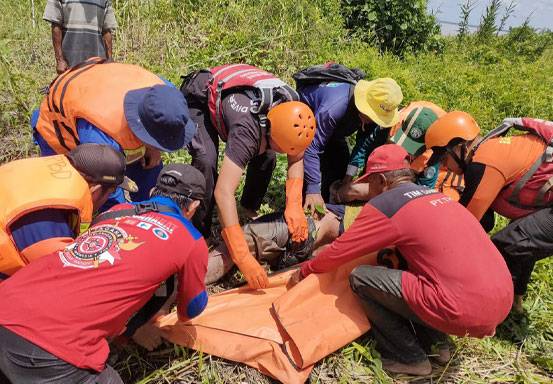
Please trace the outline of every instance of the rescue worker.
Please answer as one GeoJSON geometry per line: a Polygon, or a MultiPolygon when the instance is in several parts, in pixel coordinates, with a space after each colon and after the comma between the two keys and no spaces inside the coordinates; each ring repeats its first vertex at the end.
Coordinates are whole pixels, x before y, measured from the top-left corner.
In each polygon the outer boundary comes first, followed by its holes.
{"type": "Polygon", "coordinates": [[[447,114],[432,124],[425,137],[426,146],[433,149],[435,154],[434,161],[440,159],[447,168],[457,174],[464,174],[465,189],[460,201],[478,220],[482,220],[486,215],[490,216],[493,224],[493,211],[512,220],[510,224],[493,236],[492,240],[504,257],[512,274],[515,295],[513,307],[514,312],[523,312],[522,299],[526,291],[535,262],[553,254],[553,218],[551,207],[553,202],[552,179],[553,175],[552,156],[553,122],[529,118],[517,118],[505,119],[502,125],[484,137],[480,137],[480,128],[472,116],[465,112],[455,111],[447,114]],[[513,136],[504,136],[512,127],[527,132],[513,136]]]}
{"type": "Polygon", "coordinates": [[[160,284],[174,274],[178,275],[177,314],[182,321],[193,318],[203,311],[207,303],[204,281],[207,264],[208,247],[201,235],[190,222],[205,192],[202,175],[191,167],[184,173],[174,168],[169,169],[152,192],[152,199],[135,204],[120,204],[111,209],[74,242],[60,251],[43,256],[0,285],[0,350],[0,370],[14,383],[123,383],[117,372],[106,363],[109,351],[108,340],[123,332],[128,319],[149,300],[160,284]]]}
{"type": "MultiPolygon", "coordinates": [[[[186,146],[195,133],[196,127],[190,118],[186,102],[180,92],[159,77],[143,68],[135,65],[107,62],[99,58],[92,58],[61,74],[49,85],[47,96],[43,99],[38,113],[34,114],[31,122],[36,140],[43,156],[66,153],[81,143],[99,143],[111,145],[125,154],[128,166],[126,174],[138,184],[138,192],[131,194],[132,201],[146,200],[162,167],[160,151],[174,151],[186,146]]],[[[118,190],[104,209],[116,203],[121,203],[125,201],[122,190],[118,190]]]]}
{"type": "Polygon", "coordinates": [[[355,268],[350,275],[351,288],[361,301],[371,325],[378,349],[383,358],[383,367],[391,372],[426,375],[433,371],[427,356],[431,344],[439,347],[438,362],[446,363],[450,357],[446,334],[481,337],[493,335],[496,327],[507,315],[512,302],[512,286],[505,262],[478,222],[467,210],[450,198],[432,189],[414,184],[414,174],[409,168],[407,151],[394,144],[386,144],[374,150],[367,162],[365,175],[355,182],[364,184],[367,203],[348,230],[314,258],[303,263],[293,280],[307,277],[310,273],[322,273],[334,270],[339,265],[394,244],[407,263],[407,270],[389,269],[384,267],[366,265],[355,268]],[[456,235],[462,226],[465,241],[459,242],[456,235]]]}
{"type": "MultiPolygon", "coordinates": [[[[434,188],[458,201],[464,185],[462,175],[456,175],[439,164],[429,164],[428,161],[432,154],[432,150],[426,149],[424,142],[424,135],[432,123],[445,114],[441,108],[431,102],[423,101],[414,101],[400,111],[400,120],[390,131],[390,141],[402,146],[410,154],[411,166],[416,175],[416,184],[434,188]]],[[[339,204],[358,200],[357,188],[363,194],[363,186],[356,184],[349,184],[343,185],[339,181],[331,186],[331,196],[330,201],[339,204]]]]}
{"type": "Polygon", "coordinates": [[[90,144],[81,144],[66,154],[40,158],[32,158],[14,161],[0,167],[0,194],[2,203],[0,209],[0,278],[6,278],[34,259],[62,248],[73,241],[80,231],[81,227],[89,224],[93,214],[107,199],[117,186],[130,191],[136,190],[132,182],[123,176],[125,171],[125,160],[123,155],[108,145],[90,144]]]}
{"type": "Polygon", "coordinates": [[[344,185],[349,184],[364,164],[368,156],[374,149],[387,141],[390,128],[397,124],[399,117],[398,108],[403,98],[400,86],[392,78],[379,78],[371,81],[359,80],[354,86],[351,82],[327,81],[307,85],[297,88],[301,98],[314,111],[318,126],[314,139],[305,152],[305,208],[313,212],[317,205],[324,206],[324,203],[329,201],[329,189],[331,184],[337,180],[342,180],[344,185]],[[350,155],[346,138],[356,132],[356,143],[350,155]]]}
{"type": "Polygon", "coordinates": [[[268,281],[266,272],[250,253],[239,223],[235,195],[242,175],[247,165],[246,179],[240,203],[250,217],[255,216],[265,194],[276,164],[276,152],[287,154],[288,172],[286,184],[286,207],[284,215],[293,241],[299,243],[307,239],[307,222],[302,207],[303,167],[303,152],[313,139],[316,125],[314,115],[307,105],[298,101],[297,93],[288,85],[270,73],[246,64],[230,64],[192,73],[185,78],[181,89],[189,104],[191,117],[198,127],[197,132],[188,147],[194,165],[205,175],[207,191],[201,212],[196,221],[205,237],[210,234],[212,210],[215,202],[218,208],[223,238],[230,251],[232,258],[252,288],[266,287],[268,281]],[[217,175],[219,139],[226,143],[222,166],[217,175]]]}

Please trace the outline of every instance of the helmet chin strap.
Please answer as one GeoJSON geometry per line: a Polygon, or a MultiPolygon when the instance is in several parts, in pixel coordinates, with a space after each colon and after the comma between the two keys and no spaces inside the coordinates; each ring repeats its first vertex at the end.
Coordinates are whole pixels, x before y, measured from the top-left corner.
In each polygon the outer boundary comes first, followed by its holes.
{"type": "Polygon", "coordinates": [[[465,161],[466,153],[466,145],[463,143],[461,146],[461,156],[459,157],[451,147],[446,147],[446,149],[447,153],[451,156],[464,173],[467,165],[465,161]]]}

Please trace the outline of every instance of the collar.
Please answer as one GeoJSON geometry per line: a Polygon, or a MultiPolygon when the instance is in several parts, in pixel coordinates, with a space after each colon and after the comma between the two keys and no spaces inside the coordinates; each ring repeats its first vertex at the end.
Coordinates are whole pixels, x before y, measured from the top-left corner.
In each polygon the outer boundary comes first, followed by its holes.
{"type": "Polygon", "coordinates": [[[167,207],[171,209],[174,213],[179,215],[182,216],[182,212],[178,205],[170,198],[162,196],[155,196],[147,200],[141,202],[143,203],[154,202],[158,204],[158,205],[162,205],[167,207]]]}

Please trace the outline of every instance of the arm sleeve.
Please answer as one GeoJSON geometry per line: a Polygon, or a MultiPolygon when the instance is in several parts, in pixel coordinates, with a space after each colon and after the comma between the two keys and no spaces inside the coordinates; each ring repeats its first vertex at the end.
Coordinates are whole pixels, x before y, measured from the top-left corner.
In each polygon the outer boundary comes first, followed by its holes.
{"type": "Polygon", "coordinates": [[[57,0],[47,0],[47,2],[43,16],[43,20],[59,25],[63,25],[63,13],[62,8],[61,1],[57,0]]]}
{"type": "Polygon", "coordinates": [[[10,227],[11,234],[17,249],[26,257],[28,256],[32,259],[45,255],[64,247],[68,243],[72,241],[75,234],[70,225],[70,219],[71,211],[56,209],[46,209],[30,213],[22,217],[13,223],[10,227]]]}
{"type": "Polygon", "coordinates": [[[502,173],[494,167],[488,166],[482,163],[473,162],[468,166],[464,176],[465,184],[465,188],[462,196],[459,202],[463,205],[480,221],[503,187],[505,186],[506,180],[502,173]]]}
{"type": "Polygon", "coordinates": [[[105,144],[109,145],[119,151],[123,151],[122,150],[121,146],[112,138],[107,135],[102,131],[94,125],[84,119],[77,119],[77,129],[80,143],[82,144],[86,143],[105,144]]]}
{"type": "Polygon", "coordinates": [[[384,247],[395,243],[399,237],[397,230],[390,220],[381,212],[369,204],[367,204],[348,230],[317,256],[306,263],[302,264],[301,273],[304,277],[312,273],[321,273],[328,272],[349,261],[376,251],[384,247]]]}
{"type": "Polygon", "coordinates": [[[321,181],[320,156],[324,151],[329,139],[334,133],[337,126],[337,122],[336,117],[326,109],[315,114],[317,125],[317,127],[314,139],[304,153],[304,180],[306,184],[306,193],[310,194],[317,193],[321,193],[321,181]]]}
{"type": "Polygon", "coordinates": [[[178,280],[178,287],[177,310],[179,320],[184,321],[198,316],[205,308],[208,301],[208,297],[204,281],[207,270],[208,250],[207,246],[202,237],[194,243],[195,244],[188,257],[187,261],[179,273],[178,280]]]}
{"type": "Polygon", "coordinates": [[[258,155],[262,137],[261,129],[257,120],[250,111],[251,103],[251,99],[243,93],[234,93],[223,98],[222,105],[225,125],[229,133],[225,150],[225,154],[236,164],[244,170],[250,160],[258,155]]]}
{"type": "MultiPolygon", "coordinates": [[[[358,169],[364,167],[368,157],[376,147],[380,146],[386,143],[388,136],[389,129],[380,128],[379,126],[374,125],[366,130],[358,130],[356,137],[356,141],[350,157],[349,166],[349,170],[358,169]]],[[[353,176],[353,175],[348,173],[348,175],[353,176]]]]}
{"type": "Polygon", "coordinates": [[[113,7],[111,1],[107,1],[106,4],[104,20],[104,24],[102,28],[102,32],[107,32],[115,30],[117,27],[117,22],[115,16],[113,7]]]}

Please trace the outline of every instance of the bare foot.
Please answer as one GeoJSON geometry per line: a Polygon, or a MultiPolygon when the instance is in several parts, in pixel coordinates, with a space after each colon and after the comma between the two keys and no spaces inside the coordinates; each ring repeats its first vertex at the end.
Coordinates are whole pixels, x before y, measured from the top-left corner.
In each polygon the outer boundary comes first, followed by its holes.
{"type": "Polygon", "coordinates": [[[402,363],[389,359],[382,359],[382,365],[384,369],[390,372],[395,373],[407,374],[417,376],[422,376],[429,375],[432,371],[432,367],[428,359],[416,363],[406,364],[402,363]]]}

